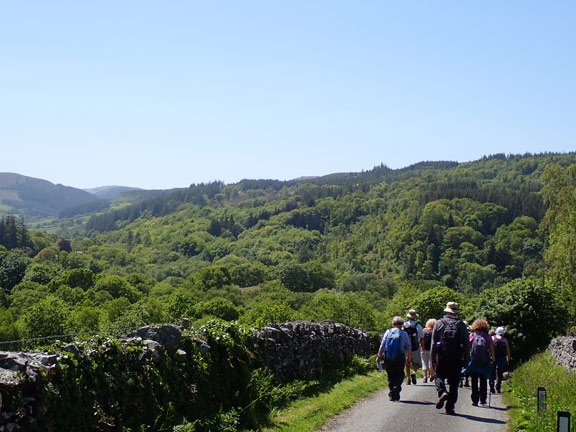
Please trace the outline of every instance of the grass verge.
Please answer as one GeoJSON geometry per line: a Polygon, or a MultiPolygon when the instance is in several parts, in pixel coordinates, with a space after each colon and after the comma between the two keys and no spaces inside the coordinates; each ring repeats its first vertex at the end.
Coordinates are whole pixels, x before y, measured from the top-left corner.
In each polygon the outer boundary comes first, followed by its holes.
{"type": "Polygon", "coordinates": [[[284,409],[277,412],[271,417],[270,426],[261,430],[267,432],[310,432],[318,430],[329,418],[350,407],[359,400],[368,396],[387,385],[385,373],[373,371],[365,375],[358,375],[340,382],[329,389],[312,397],[297,400],[284,409]]]}
{"type": "Polygon", "coordinates": [[[516,369],[513,376],[508,382],[509,391],[504,393],[505,401],[509,407],[509,421],[508,432],[525,432],[556,431],[557,411],[570,411],[574,417],[576,413],[576,374],[556,365],[551,355],[547,352],[535,356],[528,362],[516,369]],[[547,391],[547,409],[539,414],[537,408],[537,387],[545,387],[547,391]]]}

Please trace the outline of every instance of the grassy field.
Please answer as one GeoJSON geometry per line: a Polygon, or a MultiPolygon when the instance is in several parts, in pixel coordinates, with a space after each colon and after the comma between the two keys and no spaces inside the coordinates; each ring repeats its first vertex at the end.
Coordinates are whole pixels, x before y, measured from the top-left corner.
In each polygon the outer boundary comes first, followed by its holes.
{"type": "Polygon", "coordinates": [[[513,376],[508,382],[508,391],[504,393],[505,399],[510,408],[509,432],[516,432],[543,432],[556,431],[557,411],[567,411],[571,413],[573,425],[576,419],[576,374],[556,365],[550,354],[546,352],[533,357],[530,361],[517,368],[513,376]],[[545,411],[537,412],[537,387],[545,387],[547,391],[547,407],[545,411]]]}
{"type": "Polygon", "coordinates": [[[274,414],[271,419],[271,426],[262,430],[268,432],[312,432],[317,430],[331,417],[349,407],[359,400],[368,396],[386,386],[386,373],[373,371],[365,375],[358,375],[350,379],[345,380],[335,385],[327,391],[314,396],[296,401],[286,408],[274,414]]]}

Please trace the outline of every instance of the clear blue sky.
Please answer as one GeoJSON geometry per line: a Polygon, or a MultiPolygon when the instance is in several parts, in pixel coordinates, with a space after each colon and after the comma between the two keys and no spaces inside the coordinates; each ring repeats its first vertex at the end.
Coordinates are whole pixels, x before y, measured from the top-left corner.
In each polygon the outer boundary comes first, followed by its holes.
{"type": "Polygon", "coordinates": [[[168,1],[129,0],[67,1],[4,1],[0,10],[0,172],[14,172],[80,188],[116,185],[163,189],[216,180],[232,183],[245,178],[291,179],[301,176],[366,170],[382,163],[397,169],[424,160],[470,161],[493,153],[558,152],[576,151],[576,0],[401,1],[275,0],[168,1]]]}

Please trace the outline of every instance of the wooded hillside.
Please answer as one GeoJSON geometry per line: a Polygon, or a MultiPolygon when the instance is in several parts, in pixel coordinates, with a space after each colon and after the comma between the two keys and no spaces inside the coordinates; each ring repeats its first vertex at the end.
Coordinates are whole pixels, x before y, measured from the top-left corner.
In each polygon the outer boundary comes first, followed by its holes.
{"type": "MultiPolygon", "coordinates": [[[[380,332],[394,314],[404,315],[409,308],[417,306],[423,319],[440,316],[446,300],[461,301],[467,319],[483,314],[494,323],[510,326],[509,336],[527,353],[539,347],[525,345],[527,328],[536,319],[574,309],[570,297],[575,285],[555,257],[572,247],[562,243],[556,229],[571,233],[569,216],[573,211],[574,170],[576,154],[545,154],[516,156],[496,155],[471,163],[424,162],[396,171],[381,165],[369,171],[289,181],[247,180],[229,185],[217,182],[177,190],[90,217],[81,235],[72,239],[72,252],[57,250],[58,237],[34,234],[29,254],[5,251],[0,259],[0,283],[5,293],[0,319],[0,336],[3,340],[177,321],[184,315],[201,322],[212,316],[256,326],[292,319],[330,319],[380,332]],[[533,308],[519,318],[518,301],[523,296],[529,298],[533,308]],[[559,198],[559,182],[564,185],[559,198]]],[[[544,340],[557,329],[539,329],[544,340]]]]}

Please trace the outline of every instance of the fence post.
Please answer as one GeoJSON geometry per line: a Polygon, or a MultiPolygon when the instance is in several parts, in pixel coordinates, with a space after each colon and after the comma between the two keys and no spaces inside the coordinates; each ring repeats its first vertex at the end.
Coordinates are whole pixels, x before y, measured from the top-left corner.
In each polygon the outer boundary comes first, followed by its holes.
{"type": "Polygon", "coordinates": [[[557,432],[571,432],[570,419],[570,412],[558,411],[557,416],[557,432]]]}
{"type": "Polygon", "coordinates": [[[538,387],[537,392],[537,410],[539,414],[541,411],[545,411],[547,407],[546,403],[547,399],[547,392],[546,388],[542,387],[538,387]]]}

